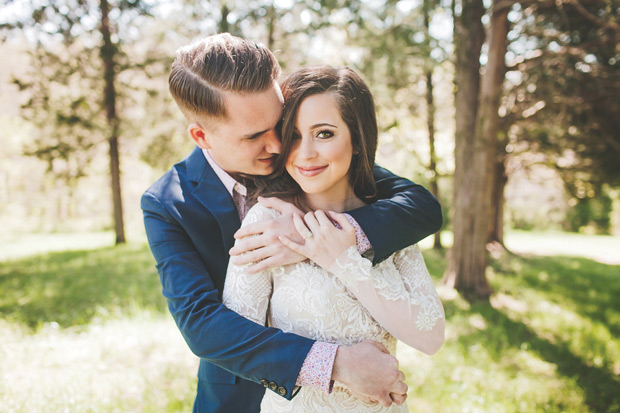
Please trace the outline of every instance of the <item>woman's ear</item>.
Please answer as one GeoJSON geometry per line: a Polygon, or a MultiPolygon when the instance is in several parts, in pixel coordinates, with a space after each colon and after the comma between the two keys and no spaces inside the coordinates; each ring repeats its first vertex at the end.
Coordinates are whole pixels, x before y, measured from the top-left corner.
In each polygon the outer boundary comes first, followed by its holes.
{"type": "Polygon", "coordinates": [[[188,132],[196,144],[198,146],[203,149],[210,149],[211,147],[208,141],[207,133],[203,127],[198,123],[193,123],[188,126],[188,132]]]}

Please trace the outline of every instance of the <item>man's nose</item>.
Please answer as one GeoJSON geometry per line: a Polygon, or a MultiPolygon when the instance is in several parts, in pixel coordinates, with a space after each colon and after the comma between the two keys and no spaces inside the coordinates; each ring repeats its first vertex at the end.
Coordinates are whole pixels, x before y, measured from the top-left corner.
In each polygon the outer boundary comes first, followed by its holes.
{"type": "Polygon", "coordinates": [[[279,154],[281,150],[281,144],[279,136],[275,129],[272,129],[264,135],[266,140],[265,145],[265,149],[268,153],[275,154],[279,154]]]}

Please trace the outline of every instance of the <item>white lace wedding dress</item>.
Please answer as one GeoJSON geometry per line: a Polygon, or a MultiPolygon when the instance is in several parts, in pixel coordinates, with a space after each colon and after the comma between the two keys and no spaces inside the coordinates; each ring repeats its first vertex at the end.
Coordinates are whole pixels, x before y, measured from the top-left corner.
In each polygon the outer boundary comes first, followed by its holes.
{"type": "MultiPolygon", "coordinates": [[[[246,273],[244,266],[229,265],[223,296],[224,305],[263,326],[266,319],[271,326],[320,341],[351,345],[368,338],[383,343],[394,355],[398,339],[416,348],[423,347],[429,335],[440,330],[443,338],[443,309],[418,247],[414,245],[400,251],[373,267],[370,261],[362,257],[354,247],[349,248],[328,271],[308,260],[297,264],[282,267],[252,275],[246,273]]],[[[353,396],[343,384],[336,382],[331,395],[305,385],[290,402],[273,392],[267,391],[261,405],[261,412],[408,412],[406,405],[386,408],[377,403],[366,403],[353,396]]],[[[251,208],[242,225],[276,217],[279,213],[258,204],[251,208]]]]}

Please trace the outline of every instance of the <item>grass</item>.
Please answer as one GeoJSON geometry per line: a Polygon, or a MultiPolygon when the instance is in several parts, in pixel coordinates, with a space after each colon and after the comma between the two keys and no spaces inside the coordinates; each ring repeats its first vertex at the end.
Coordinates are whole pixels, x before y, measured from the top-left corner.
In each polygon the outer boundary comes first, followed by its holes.
{"type": "MultiPolygon", "coordinates": [[[[529,412],[538,411],[569,412],[620,412],[620,266],[609,265],[578,257],[526,257],[507,255],[492,263],[487,275],[496,293],[489,303],[470,304],[451,291],[440,289],[447,317],[447,339],[443,348],[431,359],[401,345],[399,355],[410,378],[410,405],[412,411],[471,412],[529,412]]],[[[425,250],[425,258],[431,271],[438,277],[445,254],[425,250]]]]}
{"type": "MultiPolygon", "coordinates": [[[[102,236],[89,236],[84,241],[61,234],[61,242],[89,249],[58,252],[60,241],[52,236],[28,238],[38,242],[35,251],[21,251],[14,237],[0,240],[0,251],[10,243],[17,252],[14,259],[0,258],[0,411],[5,412],[177,412],[190,411],[195,391],[196,358],[190,353],[165,308],[149,248],[141,242],[114,248],[99,245],[102,236]]],[[[398,356],[408,377],[410,411],[415,412],[619,412],[620,408],[620,266],[577,256],[547,256],[505,255],[493,262],[487,274],[495,292],[490,303],[470,304],[453,292],[439,288],[447,315],[447,339],[443,348],[431,358],[400,344],[398,356]]],[[[539,245],[535,252],[544,253],[542,245],[553,244],[550,234],[519,234],[511,246],[539,245]]],[[[438,285],[445,266],[445,252],[425,250],[425,260],[438,285]]],[[[610,237],[598,239],[575,237],[570,242],[583,256],[608,244],[610,237]]]]}

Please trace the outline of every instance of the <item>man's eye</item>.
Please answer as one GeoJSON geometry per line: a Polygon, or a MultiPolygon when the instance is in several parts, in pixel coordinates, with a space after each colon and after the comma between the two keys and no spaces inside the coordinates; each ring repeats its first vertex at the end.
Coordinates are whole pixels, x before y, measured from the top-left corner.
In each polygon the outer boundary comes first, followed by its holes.
{"type": "Polygon", "coordinates": [[[301,139],[301,135],[298,133],[293,133],[292,136],[292,140],[297,140],[301,139]]]}
{"type": "Polygon", "coordinates": [[[333,132],[328,130],[326,130],[318,132],[316,136],[319,138],[324,139],[330,138],[330,137],[334,136],[334,134],[333,132]]]}

